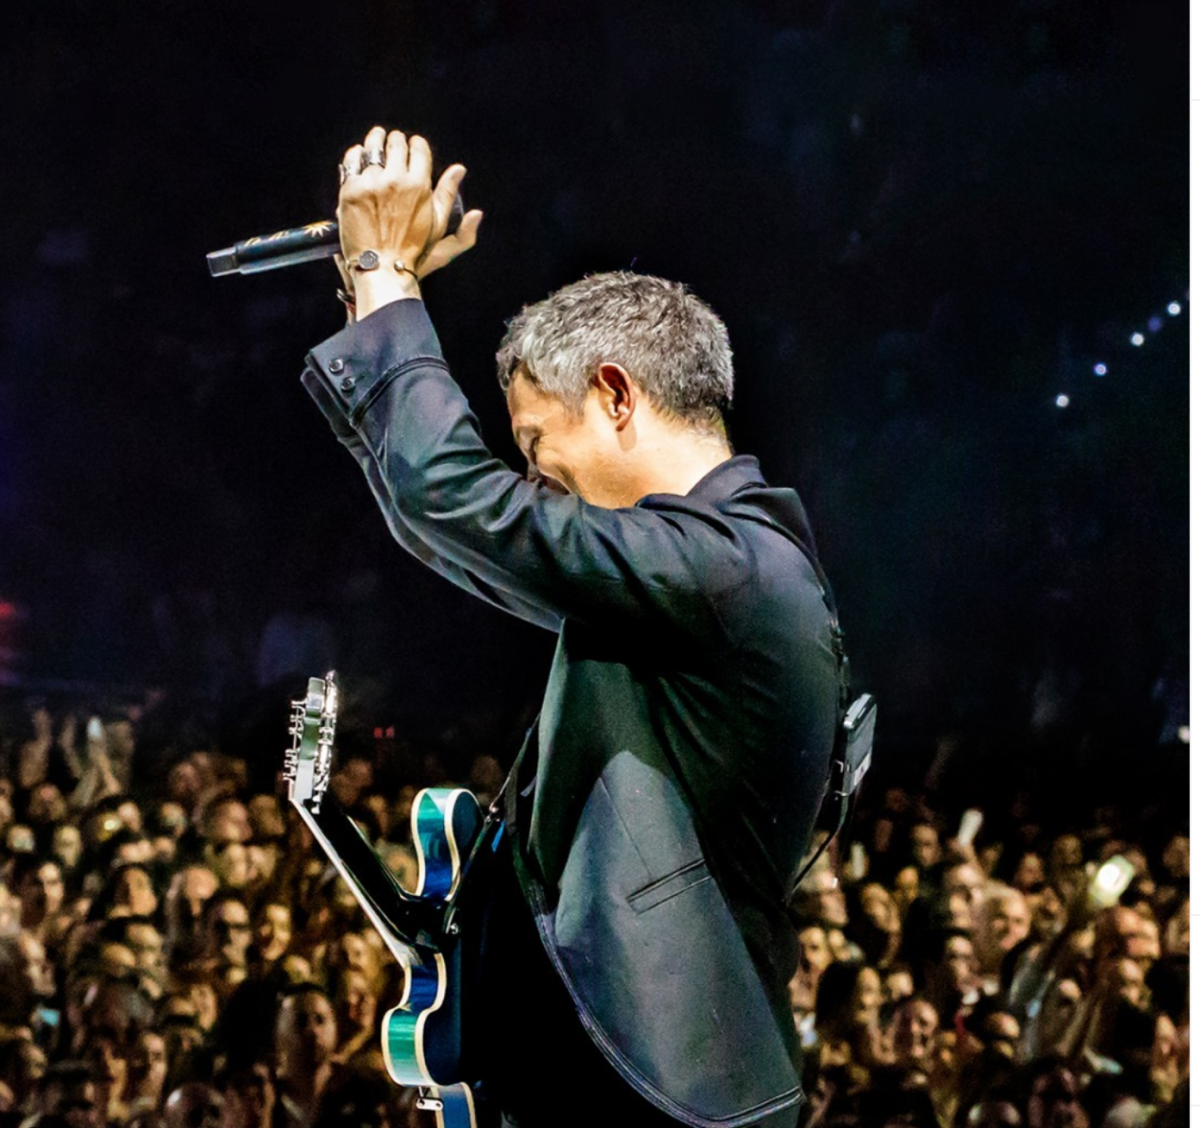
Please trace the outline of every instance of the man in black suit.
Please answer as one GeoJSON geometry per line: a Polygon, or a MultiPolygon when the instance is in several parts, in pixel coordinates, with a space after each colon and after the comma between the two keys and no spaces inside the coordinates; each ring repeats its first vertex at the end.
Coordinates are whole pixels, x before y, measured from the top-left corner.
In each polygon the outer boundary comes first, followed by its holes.
{"type": "Polygon", "coordinates": [[[425,139],[376,128],[344,157],[338,215],[353,324],[310,353],[303,383],[362,468],[397,540],[432,568],[483,598],[559,634],[542,710],[507,798],[511,871],[501,872],[488,924],[489,1010],[497,1032],[486,1079],[509,1120],[523,1127],[609,1120],[625,1125],[794,1126],[801,1097],[787,987],[798,953],[785,906],[809,843],[826,779],[840,702],[835,615],[802,506],[794,492],[767,486],[753,457],[732,455],[722,417],[734,387],[726,329],[714,312],[676,283],[625,273],[589,277],[526,309],[511,324],[498,355],[500,380],[529,475],[515,474],[488,453],[460,390],[451,378],[420,298],[419,280],[473,244],[482,216],[469,212],[455,236],[445,237],[450,207],[465,169],[452,165],[433,188],[425,139]]]}

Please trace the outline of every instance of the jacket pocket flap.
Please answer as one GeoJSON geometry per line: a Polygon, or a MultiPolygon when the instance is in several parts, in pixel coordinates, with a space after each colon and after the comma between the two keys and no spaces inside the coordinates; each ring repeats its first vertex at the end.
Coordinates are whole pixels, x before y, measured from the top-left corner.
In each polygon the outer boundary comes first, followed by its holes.
{"type": "Polygon", "coordinates": [[[627,900],[636,913],[643,912],[701,883],[712,879],[703,858],[699,858],[651,882],[628,895],[627,900]]]}

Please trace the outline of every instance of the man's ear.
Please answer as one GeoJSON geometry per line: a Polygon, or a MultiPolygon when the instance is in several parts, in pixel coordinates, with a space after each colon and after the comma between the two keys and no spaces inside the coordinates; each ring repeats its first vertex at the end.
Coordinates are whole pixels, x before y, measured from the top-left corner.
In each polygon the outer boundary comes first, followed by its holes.
{"type": "Polygon", "coordinates": [[[631,420],[638,398],[638,391],[627,371],[619,365],[606,362],[599,366],[592,380],[599,393],[601,407],[607,417],[613,420],[617,430],[623,430],[631,420]]]}

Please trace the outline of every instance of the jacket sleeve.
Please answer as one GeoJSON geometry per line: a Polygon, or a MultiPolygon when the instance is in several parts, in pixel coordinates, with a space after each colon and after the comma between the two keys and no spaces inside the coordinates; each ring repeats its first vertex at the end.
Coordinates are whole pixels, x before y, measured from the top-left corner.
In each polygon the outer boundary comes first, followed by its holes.
{"type": "Polygon", "coordinates": [[[610,511],[527,481],[490,454],[482,442],[477,422],[448,370],[422,302],[411,300],[392,303],[326,341],[310,354],[302,380],[340,438],[356,455],[396,538],[415,555],[467,589],[547,627],[568,616],[601,624],[618,616],[658,619],[698,633],[710,629],[714,595],[748,578],[742,543],[716,508],[672,506],[669,512],[643,505],[610,511]]]}
{"type": "Polygon", "coordinates": [[[322,381],[310,379],[307,370],[303,382],[331,424],[340,442],[348,449],[363,472],[382,512],[393,538],[416,559],[446,579],[495,607],[557,633],[561,625],[561,618],[511,592],[503,592],[490,586],[464,569],[440,557],[415,533],[393,501],[384,481],[380,467],[367,448],[365,443],[341,415],[330,390],[322,381]]]}

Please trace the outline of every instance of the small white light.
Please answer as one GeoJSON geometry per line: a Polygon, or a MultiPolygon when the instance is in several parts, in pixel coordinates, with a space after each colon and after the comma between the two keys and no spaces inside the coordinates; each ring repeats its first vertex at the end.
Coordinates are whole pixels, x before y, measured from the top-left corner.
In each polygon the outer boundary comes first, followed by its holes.
{"type": "Polygon", "coordinates": [[[1182,308],[1179,302],[1172,302],[1168,305],[1167,310],[1168,314],[1172,316],[1178,316],[1181,312],[1182,308]]]}
{"type": "Polygon", "coordinates": [[[1102,363],[1097,363],[1093,370],[1095,375],[1101,377],[1107,375],[1108,370],[1106,364],[1102,363]]]}
{"type": "Polygon", "coordinates": [[[1066,408],[1070,402],[1070,397],[1065,394],[1061,394],[1056,397],[1055,402],[1058,408],[1066,408]]]}
{"type": "Polygon", "coordinates": [[[1138,348],[1145,343],[1145,338],[1143,334],[1139,332],[1135,332],[1130,339],[1131,344],[1138,348]]]}
{"type": "Polygon", "coordinates": [[[1108,862],[1101,866],[1096,875],[1095,880],[1097,888],[1101,891],[1110,894],[1119,892],[1124,877],[1120,867],[1114,863],[1108,862]]]}
{"type": "Polygon", "coordinates": [[[1184,725],[1179,727],[1177,735],[1180,742],[1186,744],[1190,743],[1190,726],[1184,725]]]}

